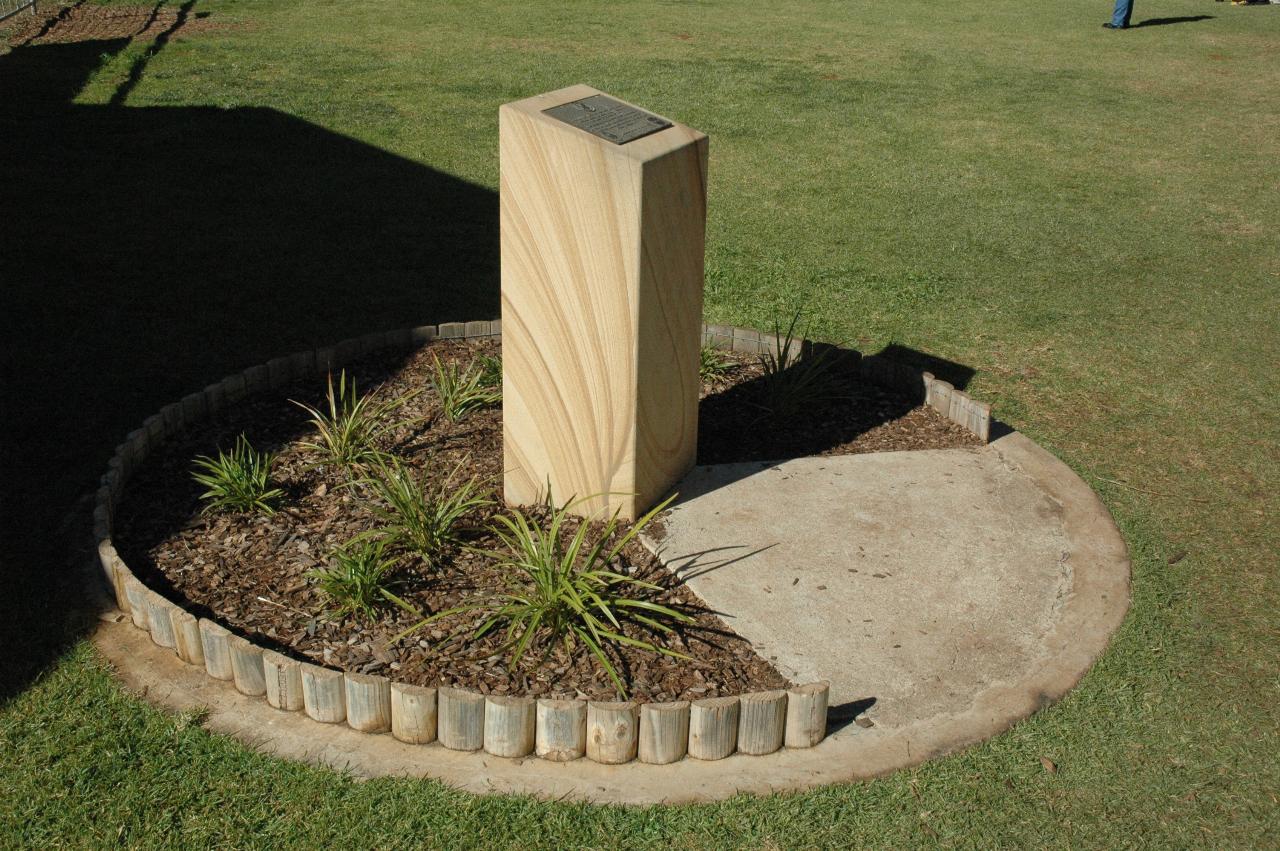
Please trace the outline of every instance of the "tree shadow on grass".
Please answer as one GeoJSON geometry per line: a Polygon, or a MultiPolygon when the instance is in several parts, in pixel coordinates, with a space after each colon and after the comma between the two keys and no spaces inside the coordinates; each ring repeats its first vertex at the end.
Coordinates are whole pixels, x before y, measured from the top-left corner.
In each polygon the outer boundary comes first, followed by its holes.
{"type": "Polygon", "coordinates": [[[70,607],[65,519],[81,495],[93,489],[116,443],[155,409],[238,369],[287,353],[380,329],[498,316],[497,193],[271,109],[163,108],[81,105],[72,102],[101,61],[127,47],[129,39],[21,46],[0,58],[0,191],[7,202],[0,226],[0,313],[6,320],[0,421],[4,484],[0,500],[0,702],[19,693],[77,634],[59,627],[70,607]]]}

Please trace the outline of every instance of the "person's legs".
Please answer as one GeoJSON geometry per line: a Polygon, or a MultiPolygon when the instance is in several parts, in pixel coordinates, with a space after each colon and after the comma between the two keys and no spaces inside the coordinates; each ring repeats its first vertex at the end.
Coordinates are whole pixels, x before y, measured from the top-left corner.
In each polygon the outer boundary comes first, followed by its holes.
{"type": "Polygon", "coordinates": [[[1128,27],[1132,14],[1133,0],[1116,0],[1111,23],[1114,28],[1123,28],[1128,27]]]}

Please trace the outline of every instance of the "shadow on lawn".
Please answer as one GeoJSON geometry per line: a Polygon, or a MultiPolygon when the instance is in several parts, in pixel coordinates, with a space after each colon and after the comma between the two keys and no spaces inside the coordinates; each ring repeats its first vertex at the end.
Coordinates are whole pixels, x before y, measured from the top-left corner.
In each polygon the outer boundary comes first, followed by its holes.
{"type": "MultiPolygon", "coordinates": [[[[190,2],[135,62],[108,106],[73,103],[96,67],[131,44],[130,38],[21,46],[0,58],[0,186],[10,214],[0,221],[0,314],[7,319],[0,422],[0,703],[19,693],[82,632],[74,597],[78,590],[66,579],[68,559],[90,557],[66,519],[88,515],[82,496],[93,490],[116,443],[155,410],[234,371],[270,358],[378,330],[498,315],[497,193],[267,108],[130,108],[122,103],[153,57],[186,22],[190,2]]],[[[891,346],[884,354],[921,366],[963,388],[973,374],[969,368],[891,346]]],[[[899,416],[894,402],[856,430],[899,416]]]]}
{"type": "MultiPolygon", "coordinates": [[[[96,67],[130,43],[125,39],[21,46],[0,58],[0,187],[6,201],[0,246],[0,314],[6,319],[1,422],[4,479],[0,521],[0,702],[22,690],[78,633],[58,628],[67,610],[65,517],[95,483],[115,445],[149,413],[235,370],[286,353],[377,330],[443,321],[488,318],[498,315],[497,196],[491,191],[270,109],[163,108],[81,105],[72,102],[96,67]]],[[[177,28],[171,26],[141,58],[144,65],[177,28]]],[[[136,64],[123,86],[135,85],[144,67],[136,64]]]]}
{"type": "Polygon", "coordinates": [[[1130,26],[1135,28],[1166,25],[1183,23],[1196,22],[1214,19],[1214,15],[1195,15],[1193,16],[1185,16],[1154,18],[1146,19],[1130,26]]]}

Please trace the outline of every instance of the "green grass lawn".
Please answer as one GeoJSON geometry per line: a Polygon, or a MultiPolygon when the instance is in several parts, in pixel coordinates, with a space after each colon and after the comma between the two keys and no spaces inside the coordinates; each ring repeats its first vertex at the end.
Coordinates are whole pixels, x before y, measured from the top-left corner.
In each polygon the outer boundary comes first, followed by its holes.
{"type": "Polygon", "coordinates": [[[1280,838],[1280,591],[1276,521],[1280,337],[1280,7],[1139,0],[1135,18],[1212,17],[1109,33],[1109,2],[969,0],[707,2],[429,2],[425,0],[197,0],[185,10],[192,26],[156,43],[119,39],[17,48],[0,57],[1,314],[5,316],[3,570],[0,582],[0,846],[695,847],[933,846],[1268,847],[1280,838]],[[271,760],[126,694],[60,611],[65,515],[96,481],[116,443],[149,412],[231,371],[299,348],[383,328],[496,315],[497,108],[503,102],[582,81],[706,131],[712,140],[706,319],[761,327],[805,303],[823,335],[874,353],[891,342],[973,369],[970,391],[1093,483],[1120,524],[1133,553],[1133,608],[1108,653],[1065,700],[988,743],[880,780],[788,796],[676,808],[622,809],[459,794],[433,782],[356,781],[325,770],[271,760]]]}

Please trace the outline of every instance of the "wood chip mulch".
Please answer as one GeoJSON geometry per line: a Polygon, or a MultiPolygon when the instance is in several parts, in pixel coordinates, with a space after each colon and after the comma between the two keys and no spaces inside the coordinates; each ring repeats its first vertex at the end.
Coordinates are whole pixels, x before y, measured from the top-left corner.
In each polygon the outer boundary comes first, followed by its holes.
{"type": "MultiPolygon", "coordinates": [[[[337,470],[321,466],[301,443],[312,438],[305,414],[290,399],[323,408],[324,380],[309,379],[253,398],[166,441],[133,476],[117,509],[114,536],[118,550],[140,579],[198,615],[209,617],[258,643],[318,664],[424,685],[453,685],[486,693],[614,699],[617,691],[592,656],[580,647],[570,653],[560,646],[529,654],[513,667],[499,631],[473,641],[470,633],[483,618],[475,613],[449,616],[398,642],[395,637],[421,618],[388,604],[374,621],[335,617],[308,572],[325,565],[333,548],[378,525],[366,506],[370,495],[337,470]],[[192,458],[230,448],[243,432],[257,449],[278,452],[272,480],[288,494],[275,515],[201,514],[200,487],[191,478],[192,458]]],[[[700,410],[699,463],[973,445],[974,437],[930,410],[850,375],[838,377],[827,401],[785,424],[774,422],[758,407],[761,367],[749,356],[727,355],[727,371],[705,387],[700,410]]],[[[627,683],[630,697],[641,702],[692,699],[784,687],[787,681],[638,543],[625,549],[618,571],[662,586],[650,599],[691,614],[694,623],[667,637],[629,624],[624,633],[692,657],[689,661],[631,647],[610,648],[610,657],[627,683]]],[[[348,368],[361,390],[385,398],[416,393],[395,415],[401,422],[382,447],[435,481],[456,469],[487,482],[497,501],[501,485],[501,409],[480,409],[456,424],[446,421],[427,379],[434,357],[465,364],[478,354],[499,355],[496,342],[436,341],[408,355],[372,355],[348,368]]],[[[498,547],[487,526],[498,507],[477,510],[466,519],[468,547],[454,547],[438,570],[407,554],[400,559],[393,583],[395,593],[424,613],[439,612],[502,587],[504,579],[492,559],[476,552],[498,547]]]]}

